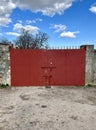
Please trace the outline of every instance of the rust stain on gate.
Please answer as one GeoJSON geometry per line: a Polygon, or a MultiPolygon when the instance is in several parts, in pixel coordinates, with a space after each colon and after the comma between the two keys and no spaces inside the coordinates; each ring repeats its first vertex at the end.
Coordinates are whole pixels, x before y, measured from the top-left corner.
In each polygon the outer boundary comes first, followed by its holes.
{"type": "Polygon", "coordinates": [[[53,50],[23,50],[22,48],[22,50],[11,48],[10,51],[11,69],[11,85],[14,86],[46,86],[50,85],[57,86],[70,86],[74,85],[78,86],[86,84],[85,83],[85,50],[83,49],[71,49],[53,50]]]}

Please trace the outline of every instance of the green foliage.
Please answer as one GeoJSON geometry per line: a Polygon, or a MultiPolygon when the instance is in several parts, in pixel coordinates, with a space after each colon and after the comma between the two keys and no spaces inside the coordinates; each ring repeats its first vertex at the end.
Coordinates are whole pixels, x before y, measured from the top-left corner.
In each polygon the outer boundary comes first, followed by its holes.
{"type": "Polygon", "coordinates": [[[93,85],[91,84],[87,84],[86,87],[93,87],[93,85]]]}
{"type": "Polygon", "coordinates": [[[0,88],[6,88],[10,86],[7,84],[0,84],[0,88]]]}

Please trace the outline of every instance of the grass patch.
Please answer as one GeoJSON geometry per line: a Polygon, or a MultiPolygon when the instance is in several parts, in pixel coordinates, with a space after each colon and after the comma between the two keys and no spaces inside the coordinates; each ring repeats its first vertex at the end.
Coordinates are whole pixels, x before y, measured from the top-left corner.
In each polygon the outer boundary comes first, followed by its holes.
{"type": "Polygon", "coordinates": [[[7,84],[0,84],[0,88],[6,88],[10,86],[7,84]]]}
{"type": "Polygon", "coordinates": [[[86,87],[93,87],[93,85],[91,84],[87,84],[86,87]]]}

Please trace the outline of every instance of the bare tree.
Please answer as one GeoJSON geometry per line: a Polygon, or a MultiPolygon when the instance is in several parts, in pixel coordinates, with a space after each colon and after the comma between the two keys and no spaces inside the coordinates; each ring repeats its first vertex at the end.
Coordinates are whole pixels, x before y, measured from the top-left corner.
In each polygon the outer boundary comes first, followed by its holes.
{"type": "Polygon", "coordinates": [[[0,39],[0,43],[5,44],[11,45],[12,43],[7,39],[3,37],[1,38],[0,39]]]}
{"type": "Polygon", "coordinates": [[[48,43],[48,35],[47,34],[42,32],[38,32],[38,33],[34,35],[30,34],[30,32],[25,30],[26,29],[22,29],[22,31],[21,35],[17,38],[15,42],[17,47],[19,48],[28,49],[34,49],[47,48],[48,46],[47,41],[48,43]]]}

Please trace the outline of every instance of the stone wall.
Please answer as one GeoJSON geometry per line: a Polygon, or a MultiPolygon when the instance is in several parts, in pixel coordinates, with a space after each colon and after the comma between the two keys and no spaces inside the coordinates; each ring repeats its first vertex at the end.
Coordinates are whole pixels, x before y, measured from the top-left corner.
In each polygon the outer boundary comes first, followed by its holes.
{"type": "Polygon", "coordinates": [[[91,82],[91,85],[94,81],[93,74],[93,69],[94,55],[94,45],[87,45],[86,48],[86,63],[85,67],[86,65],[85,70],[85,82],[86,84],[90,84],[91,82]]]}
{"type": "Polygon", "coordinates": [[[0,42],[0,84],[9,84],[10,86],[10,56],[9,49],[9,45],[5,44],[1,44],[0,42]]]}
{"type": "Polygon", "coordinates": [[[94,70],[93,71],[94,79],[94,83],[96,86],[96,50],[94,50],[94,62],[93,66],[94,70]]]}
{"type": "Polygon", "coordinates": [[[94,49],[94,45],[85,45],[81,47],[85,47],[86,52],[85,61],[85,84],[92,84],[96,85],[96,51],[94,49]]]}

